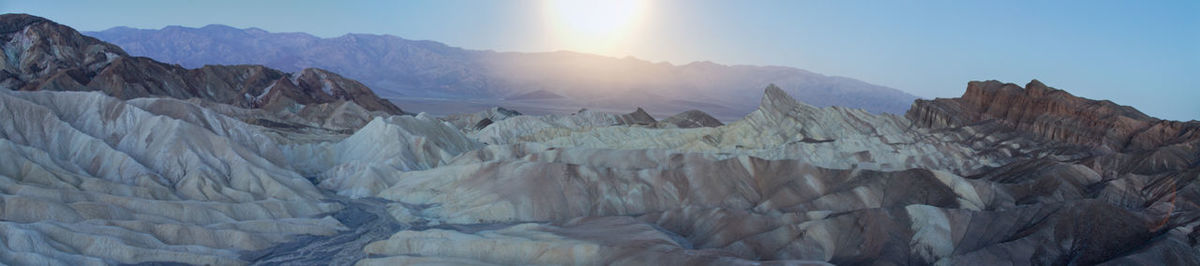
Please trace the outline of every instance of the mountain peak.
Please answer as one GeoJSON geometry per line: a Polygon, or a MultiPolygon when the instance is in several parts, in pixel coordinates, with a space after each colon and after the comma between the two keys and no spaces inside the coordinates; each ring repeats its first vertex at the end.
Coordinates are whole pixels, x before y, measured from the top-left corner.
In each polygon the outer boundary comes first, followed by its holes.
{"type": "Polygon", "coordinates": [[[234,27],[222,24],[209,24],[202,27],[200,28],[203,29],[236,29],[234,27]]]}
{"type": "Polygon", "coordinates": [[[1026,88],[1039,87],[1044,88],[1049,87],[1037,79],[1032,79],[1028,84],[1027,82],[1026,88]]]}
{"type": "Polygon", "coordinates": [[[634,112],[624,115],[623,117],[627,124],[631,124],[650,125],[656,123],[657,121],[641,107],[638,107],[634,112]]]}
{"type": "Polygon", "coordinates": [[[1048,86],[1036,79],[1032,79],[1025,87],[1026,93],[1032,95],[1040,97],[1041,96],[1045,96],[1050,93],[1061,91],[1054,88],[1048,86]]]}
{"type": "Polygon", "coordinates": [[[44,18],[27,14],[4,14],[0,16],[0,34],[6,34],[18,31],[31,25],[40,23],[53,22],[44,18]]]}
{"type": "Polygon", "coordinates": [[[677,127],[682,128],[715,127],[725,125],[719,120],[700,110],[693,109],[675,115],[662,120],[661,123],[673,124],[677,127]]]}
{"type": "Polygon", "coordinates": [[[787,93],[774,84],[769,84],[765,89],[763,98],[758,109],[765,110],[789,110],[801,104],[787,93]]]}
{"type": "Polygon", "coordinates": [[[11,89],[30,89],[42,87],[40,83],[64,71],[73,71],[71,75],[80,85],[85,85],[100,69],[119,58],[128,56],[123,50],[115,46],[81,34],[71,28],[40,17],[24,14],[0,14],[0,42],[5,43],[6,71],[17,75],[6,75],[0,78],[0,83],[11,89]]]}

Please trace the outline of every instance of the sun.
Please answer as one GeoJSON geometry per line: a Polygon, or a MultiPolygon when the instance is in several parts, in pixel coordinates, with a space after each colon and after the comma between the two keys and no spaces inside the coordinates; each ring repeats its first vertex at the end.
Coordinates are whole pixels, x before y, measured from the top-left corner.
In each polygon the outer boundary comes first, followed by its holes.
{"type": "Polygon", "coordinates": [[[564,49],[581,50],[591,52],[609,52],[626,42],[639,25],[642,18],[647,9],[648,1],[638,0],[547,0],[545,4],[544,11],[547,22],[552,28],[556,40],[564,49]]]}

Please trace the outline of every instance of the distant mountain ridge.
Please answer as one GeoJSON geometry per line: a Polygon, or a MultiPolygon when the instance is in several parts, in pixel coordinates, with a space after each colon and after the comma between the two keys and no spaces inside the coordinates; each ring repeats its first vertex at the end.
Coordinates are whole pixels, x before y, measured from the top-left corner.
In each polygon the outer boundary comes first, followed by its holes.
{"type": "Polygon", "coordinates": [[[542,103],[574,107],[625,109],[644,106],[651,112],[676,113],[692,109],[703,103],[704,110],[725,117],[740,117],[757,107],[758,89],[773,83],[806,102],[818,106],[841,106],[866,109],[871,112],[903,114],[916,97],[898,90],[849,78],[823,75],[795,68],[774,66],[721,65],[709,62],[697,62],[681,65],[654,63],[629,57],[617,58],[565,51],[536,53],[496,52],[463,49],[432,41],[416,41],[388,35],[350,34],[332,38],[321,38],[305,33],[273,33],[255,28],[239,29],[222,25],[210,25],[200,28],[170,26],[159,29],[137,29],[121,27],[86,34],[117,45],[132,54],[192,67],[214,64],[260,64],[288,71],[312,67],[326,69],[360,81],[385,98],[414,97],[464,99],[529,99],[528,95],[558,95],[564,97],[532,97],[542,103]]]}

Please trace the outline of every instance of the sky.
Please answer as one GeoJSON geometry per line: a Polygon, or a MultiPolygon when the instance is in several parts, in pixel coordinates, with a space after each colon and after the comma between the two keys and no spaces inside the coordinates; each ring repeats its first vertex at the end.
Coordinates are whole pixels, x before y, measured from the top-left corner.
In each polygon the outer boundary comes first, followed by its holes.
{"type": "Polygon", "coordinates": [[[83,31],[96,31],[118,26],[155,29],[170,25],[197,27],[212,24],[259,28],[274,32],[304,32],[323,37],[334,37],[349,33],[388,34],[414,40],[431,40],[469,49],[530,52],[567,50],[682,64],[700,60],[726,64],[775,65],[795,67],[829,75],[845,76],[906,91],[923,98],[961,96],[968,81],[994,79],[1023,85],[1033,78],[1083,97],[1109,100],[1134,107],[1150,115],[1172,120],[1200,120],[1200,1],[939,1],[763,1],[670,0],[637,2],[631,16],[613,16],[602,7],[558,8],[564,4],[541,0],[487,1],[483,0],[381,1],[118,0],[114,1],[0,0],[0,12],[36,14],[83,31]],[[577,24],[594,22],[617,27],[590,31],[577,24]],[[594,21],[599,16],[620,17],[621,23],[608,20],[594,21]]]}

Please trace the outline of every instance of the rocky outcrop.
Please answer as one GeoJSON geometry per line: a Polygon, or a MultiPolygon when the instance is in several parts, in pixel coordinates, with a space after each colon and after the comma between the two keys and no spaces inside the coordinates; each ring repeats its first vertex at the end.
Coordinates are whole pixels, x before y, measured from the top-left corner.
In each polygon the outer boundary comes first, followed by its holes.
{"type": "Polygon", "coordinates": [[[1200,139],[1200,133],[1196,132],[1200,124],[1163,120],[1150,117],[1130,107],[1119,105],[1109,101],[1097,101],[1073,96],[1068,92],[1049,87],[1037,80],[1031,81],[1023,88],[1015,84],[993,81],[971,81],[962,97],[951,99],[917,100],[906,116],[924,127],[937,127],[960,126],[987,121],[1000,122],[1017,130],[1028,132],[1046,139],[1076,144],[1094,145],[1120,152],[1141,151],[1158,148],[1164,145],[1200,139]]]}
{"type": "Polygon", "coordinates": [[[799,102],[775,86],[765,90],[760,108],[742,119],[720,127],[677,129],[618,125],[615,114],[604,114],[587,111],[568,116],[526,116],[509,119],[488,127],[472,135],[482,142],[496,144],[535,142],[555,147],[577,147],[631,149],[665,149],[689,152],[712,153],[724,159],[744,155],[768,159],[799,159],[818,166],[836,168],[856,167],[879,170],[898,170],[917,168],[944,170],[966,175],[983,166],[1000,166],[1014,155],[1032,152],[1037,146],[1030,140],[999,133],[989,138],[983,138],[973,132],[925,132],[913,129],[907,119],[890,115],[874,115],[863,110],[836,107],[819,108],[799,102]]]}
{"type": "Polygon", "coordinates": [[[746,156],[718,160],[699,154],[679,154],[657,151],[617,151],[598,149],[537,149],[533,147],[499,147],[484,154],[469,154],[450,165],[431,170],[406,173],[397,179],[401,181],[379,195],[384,198],[411,204],[438,206],[424,210],[422,214],[449,223],[459,224],[538,221],[564,221],[575,217],[630,215],[665,211],[690,206],[713,206],[762,212],[780,211],[790,213],[817,211],[841,212],[865,208],[927,204],[953,208],[980,209],[1008,204],[1003,199],[1011,197],[989,190],[980,191],[972,182],[948,173],[937,173],[924,170],[894,172],[824,169],[793,160],[771,161],[746,156]],[[508,149],[533,149],[515,153],[502,153],[508,149]],[[535,191],[555,191],[555,193],[539,193],[535,191]],[[476,161],[471,157],[491,159],[476,161]]]}
{"type": "Polygon", "coordinates": [[[303,88],[307,92],[311,91],[310,95],[314,97],[328,95],[335,99],[343,100],[352,102],[370,111],[379,111],[391,114],[400,114],[404,112],[386,100],[379,98],[370,88],[355,80],[345,78],[339,75],[322,69],[312,68],[306,68],[292,75],[298,87],[303,88]],[[312,90],[319,87],[323,95],[312,90]]]}
{"type": "Polygon", "coordinates": [[[413,116],[394,116],[386,118],[377,117],[352,135],[338,142],[321,142],[284,146],[290,164],[295,166],[296,171],[306,176],[315,176],[321,187],[334,191],[338,194],[351,197],[369,197],[395,183],[397,176],[406,171],[429,169],[443,165],[459,154],[480,148],[480,144],[468,138],[456,129],[424,114],[413,116]]]}
{"type": "Polygon", "coordinates": [[[507,117],[502,121],[493,121],[486,126],[470,134],[481,142],[492,144],[505,144],[526,141],[533,137],[544,134],[557,134],[561,132],[580,130],[602,127],[617,126],[629,126],[646,127],[654,125],[658,122],[641,107],[633,112],[626,114],[613,114],[582,109],[575,113],[566,115],[526,116],[507,117]]]}
{"type": "Polygon", "coordinates": [[[724,125],[722,122],[702,111],[698,110],[690,110],[675,115],[662,120],[660,124],[664,125],[669,125],[676,128],[687,128],[710,127],[716,127],[724,125]]]}
{"type": "Polygon", "coordinates": [[[628,125],[642,125],[642,126],[655,124],[657,121],[643,109],[639,107],[634,112],[621,116],[619,124],[628,125]]]}
{"type": "MultiPolygon", "coordinates": [[[[396,206],[397,219],[450,224],[480,224],[522,222],[567,223],[577,217],[634,217],[681,236],[694,252],[724,254],[704,261],[735,258],[765,260],[800,259],[845,264],[885,261],[898,264],[956,264],[982,262],[1034,262],[1048,264],[1076,260],[1094,263],[1120,258],[1142,246],[1164,246],[1157,249],[1174,250],[1191,248],[1183,233],[1197,221],[1194,209],[1171,214],[1158,209],[1169,202],[1135,195],[1144,188],[1116,188],[1103,194],[1125,196],[1094,199],[1085,190],[1107,182],[1089,168],[1071,164],[1013,164],[986,177],[962,177],[946,172],[924,170],[882,171],[819,168],[796,160],[765,160],[749,157],[714,160],[699,154],[676,154],[668,151],[527,147],[491,147],[461,156],[452,165],[400,175],[400,181],[379,196],[410,206],[432,206],[421,210],[396,206]],[[1128,209],[1126,199],[1145,198],[1160,207],[1128,209]],[[1166,233],[1174,236],[1156,239],[1166,233]]],[[[507,241],[503,229],[472,234],[430,235],[414,232],[400,232],[387,241],[374,243],[367,251],[383,255],[418,254],[437,257],[466,258],[496,262],[502,254],[514,254],[498,243],[485,245],[478,242],[507,241]],[[474,249],[493,250],[496,255],[481,255],[474,249]],[[429,244],[432,237],[449,243],[429,244]]],[[[1146,260],[1158,263],[1185,263],[1199,258],[1193,253],[1177,257],[1130,256],[1131,261],[1146,260]]],[[[1194,194],[1194,184],[1178,193],[1194,194]]],[[[617,238],[634,237],[616,232],[610,234],[617,238]]],[[[1136,182],[1137,178],[1127,177],[1121,180],[1136,182]]]]}
{"type": "Polygon", "coordinates": [[[476,132],[499,121],[513,117],[522,115],[521,113],[514,110],[507,109],[502,107],[492,107],[494,108],[479,112],[467,114],[454,114],[441,118],[441,119],[450,123],[454,126],[466,132],[476,132]]]}
{"type": "Polygon", "coordinates": [[[946,128],[985,123],[992,123],[1045,140],[1061,143],[1094,147],[1097,153],[1107,155],[1093,157],[1097,164],[1104,164],[1114,171],[1148,174],[1193,168],[1200,162],[1200,121],[1184,122],[1163,120],[1150,117],[1130,107],[1116,104],[1109,101],[1097,101],[1074,96],[1067,92],[1049,87],[1034,79],[1023,88],[1015,84],[992,81],[974,81],[969,83],[967,90],[960,98],[916,101],[906,116],[919,126],[931,128],[946,128]],[[1122,161],[1117,163],[1107,161],[1122,161]]]}
{"type": "Polygon", "coordinates": [[[0,246],[0,262],[23,264],[92,264],[174,262],[231,265],[246,264],[240,253],[286,243],[301,235],[324,236],[343,233],[343,222],[354,221],[355,217],[333,217],[329,214],[342,211],[344,204],[329,201],[334,194],[356,197],[370,196],[396,182],[393,177],[404,171],[437,167],[463,152],[479,148],[477,144],[450,126],[426,115],[377,117],[347,137],[335,130],[314,127],[296,130],[257,126],[234,116],[268,115],[225,105],[204,105],[168,98],[142,98],[124,101],[96,92],[0,91],[0,114],[11,117],[0,122],[0,175],[0,237],[29,240],[0,246]]]}
{"type": "Polygon", "coordinates": [[[367,110],[395,114],[404,113],[399,108],[378,97],[368,88],[360,83],[320,69],[307,69],[291,74],[261,66],[243,65],[210,65],[193,69],[158,62],[149,58],[129,56],[120,48],[80,34],[73,29],[41,18],[22,14],[4,14],[2,21],[7,30],[0,34],[5,60],[0,73],[0,84],[11,90],[42,90],[63,91],[96,90],[121,99],[130,99],[144,97],[168,97],[180,99],[196,98],[246,108],[263,108],[275,111],[297,111],[305,106],[343,101],[353,102],[367,110]]]}
{"type": "Polygon", "coordinates": [[[54,86],[61,86],[62,90],[77,89],[81,85],[86,84],[89,75],[93,76],[119,58],[128,57],[123,50],[113,45],[82,35],[70,28],[39,17],[22,14],[0,14],[0,24],[3,29],[0,33],[0,41],[4,42],[1,47],[5,50],[3,67],[0,71],[0,81],[6,88],[31,90],[38,89],[44,83],[54,86]]]}

